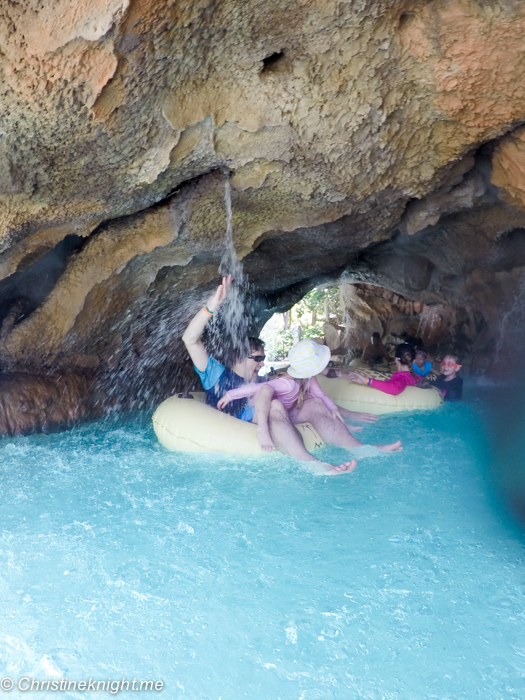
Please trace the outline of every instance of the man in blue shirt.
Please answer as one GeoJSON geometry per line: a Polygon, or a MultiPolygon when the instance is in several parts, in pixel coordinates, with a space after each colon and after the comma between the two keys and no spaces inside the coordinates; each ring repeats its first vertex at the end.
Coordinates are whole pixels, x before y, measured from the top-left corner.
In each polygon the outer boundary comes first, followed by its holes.
{"type": "MultiPolygon", "coordinates": [[[[208,322],[227,296],[232,280],[231,275],[224,278],[222,283],[207,303],[195,316],[187,327],[182,339],[194,364],[195,369],[200,378],[206,394],[206,404],[216,408],[218,402],[228,390],[233,389],[252,381],[257,381],[258,372],[263,365],[265,359],[263,342],[256,338],[249,338],[250,354],[246,357],[237,359],[231,368],[226,367],[210,356],[203,343],[202,336],[208,322]]],[[[248,405],[248,398],[233,400],[223,411],[246,422],[252,422],[255,407],[248,405]]]]}

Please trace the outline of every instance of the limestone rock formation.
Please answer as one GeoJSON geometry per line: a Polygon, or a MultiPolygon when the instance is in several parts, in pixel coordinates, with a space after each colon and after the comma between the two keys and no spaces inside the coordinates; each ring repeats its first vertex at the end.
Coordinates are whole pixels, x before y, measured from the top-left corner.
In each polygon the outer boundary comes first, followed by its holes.
{"type": "Polygon", "coordinates": [[[460,354],[466,368],[470,367],[472,360],[472,346],[480,334],[477,325],[478,319],[464,309],[446,304],[428,304],[412,301],[387,289],[368,284],[356,284],[342,283],[341,293],[346,315],[346,331],[341,348],[346,354],[351,350],[356,357],[369,344],[372,333],[379,332],[384,344],[390,344],[392,348],[401,341],[412,338],[418,340],[433,357],[443,355],[451,349],[460,354]]]}
{"type": "Polygon", "coordinates": [[[383,287],[414,303],[446,307],[475,320],[470,351],[482,360],[496,343],[502,310],[509,309],[520,287],[525,255],[524,165],[525,79],[525,5],[511,0],[428,0],[359,0],[265,0],[90,0],[22,0],[0,8],[1,61],[0,216],[0,357],[5,371],[43,374],[94,373],[113,403],[146,405],[173,391],[189,373],[179,340],[183,327],[216,282],[225,243],[224,177],[231,177],[235,244],[249,282],[253,326],[260,326],[273,310],[286,309],[317,283],[340,279],[383,287]]]}

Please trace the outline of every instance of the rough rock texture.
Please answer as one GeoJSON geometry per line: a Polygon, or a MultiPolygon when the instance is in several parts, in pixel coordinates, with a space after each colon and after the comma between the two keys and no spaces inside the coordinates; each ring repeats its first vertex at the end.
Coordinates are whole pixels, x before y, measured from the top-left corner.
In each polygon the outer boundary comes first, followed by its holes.
{"type": "Polygon", "coordinates": [[[340,288],[345,311],[346,330],[340,350],[346,354],[350,350],[357,356],[369,344],[372,333],[379,332],[384,342],[394,345],[405,339],[414,338],[422,342],[426,350],[434,357],[442,355],[452,349],[466,359],[464,365],[468,368],[472,360],[472,346],[480,334],[479,324],[483,323],[465,308],[442,304],[428,304],[412,301],[387,289],[368,284],[353,284],[343,283],[340,288]]]}
{"type": "Polygon", "coordinates": [[[518,292],[525,259],[525,142],[520,124],[525,121],[525,6],[512,0],[430,0],[424,3],[407,0],[226,0],[57,0],[22,0],[0,8],[0,98],[2,118],[0,141],[0,357],[5,369],[38,373],[94,372],[111,401],[150,403],[173,391],[185,363],[179,340],[182,328],[215,283],[224,247],[224,171],[231,175],[235,243],[250,283],[253,325],[260,325],[272,311],[286,308],[317,283],[340,278],[382,286],[412,302],[439,305],[472,319],[470,350],[481,367],[496,342],[501,317],[518,292]]]}
{"type": "Polygon", "coordinates": [[[502,200],[517,208],[525,210],[525,132],[524,128],[518,128],[506,138],[501,140],[495,150],[493,160],[492,183],[500,189],[500,196],[502,200]]]}
{"type": "Polygon", "coordinates": [[[93,377],[76,373],[70,373],[63,375],[34,376],[21,373],[17,373],[0,377],[0,435],[22,435],[34,432],[51,432],[71,427],[88,416],[92,418],[101,416],[103,408],[102,404],[96,400],[95,382],[93,377]]]}

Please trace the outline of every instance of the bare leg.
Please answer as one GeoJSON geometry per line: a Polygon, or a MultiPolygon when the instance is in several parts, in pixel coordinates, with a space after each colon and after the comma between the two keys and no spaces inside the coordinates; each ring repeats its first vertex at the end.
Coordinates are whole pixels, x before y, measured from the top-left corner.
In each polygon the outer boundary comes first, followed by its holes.
{"type": "Polygon", "coordinates": [[[310,398],[305,400],[300,409],[294,408],[290,410],[290,418],[294,424],[306,422],[310,422],[316,429],[319,434],[327,444],[336,445],[348,448],[354,448],[364,446],[364,444],[351,435],[345,425],[340,421],[335,419],[322,400],[317,398],[310,398]]]}
{"type": "Polygon", "coordinates": [[[337,465],[322,462],[308,452],[305,447],[301,436],[299,432],[293,424],[287,411],[279,400],[271,400],[269,420],[270,433],[276,448],[284,454],[302,461],[313,463],[327,473],[337,474],[352,471],[357,465],[356,459],[337,465]]]}
{"type": "MultiPolygon", "coordinates": [[[[310,398],[305,400],[300,409],[295,408],[290,411],[290,417],[293,423],[310,422],[315,428],[319,434],[327,444],[335,445],[351,449],[365,445],[351,435],[345,425],[334,418],[321,399],[315,398],[310,398]]],[[[399,441],[386,445],[374,445],[377,449],[387,452],[394,452],[402,449],[401,442],[399,441]]]]}
{"type": "Polygon", "coordinates": [[[259,391],[256,397],[255,404],[255,410],[254,417],[252,422],[257,424],[257,433],[259,442],[263,451],[268,452],[272,451],[276,449],[275,445],[271,437],[268,424],[271,404],[273,399],[274,391],[271,386],[263,386],[259,391]]]}

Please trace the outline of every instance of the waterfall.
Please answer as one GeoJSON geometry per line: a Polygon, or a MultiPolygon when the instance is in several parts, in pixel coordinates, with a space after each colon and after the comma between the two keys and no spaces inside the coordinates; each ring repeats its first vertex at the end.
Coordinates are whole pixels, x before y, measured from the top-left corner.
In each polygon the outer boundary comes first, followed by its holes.
{"type": "Polygon", "coordinates": [[[515,349],[523,347],[523,335],[525,327],[525,274],[523,274],[519,283],[518,289],[511,306],[501,317],[498,339],[496,345],[494,356],[494,364],[496,368],[503,363],[511,367],[515,362],[520,369],[522,366],[521,359],[516,358],[515,349]]]}
{"type": "Polygon", "coordinates": [[[237,255],[234,242],[233,235],[231,187],[229,174],[226,170],[224,195],[226,218],[226,230],[224,251],[219,266],[219,274],[223,277],[232,274],[233,282],[227,297],[209,328],[209,332],[214,346],[223,348],[227,347],[231,348],[231,357],[227,358],[232,362],[239,357],[249,355],[249,347],[247,341],[249,322],[249,317],[246,312],[248,284],[243,272],[243,266],[237,255]]]}

